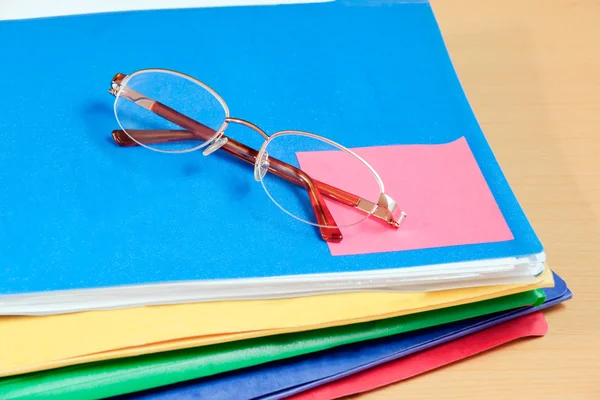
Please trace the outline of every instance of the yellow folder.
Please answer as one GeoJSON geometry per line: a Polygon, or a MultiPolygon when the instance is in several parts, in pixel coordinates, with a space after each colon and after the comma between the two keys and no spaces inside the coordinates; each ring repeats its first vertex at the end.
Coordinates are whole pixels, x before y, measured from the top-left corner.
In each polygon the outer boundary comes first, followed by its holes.
{"type": "Polygon", "coordinates": [[[96,361],[206,345],[263,336],[343,325],[409,314],[474,302],[539,288],[552,287],[554,283],[551,270],[547,267],[536,283],[490,286],[431,292],[364,292],[324,295],[268,300],[225,301],[85,312],[46,316],[0,316],[0,377],[96,361]]]}

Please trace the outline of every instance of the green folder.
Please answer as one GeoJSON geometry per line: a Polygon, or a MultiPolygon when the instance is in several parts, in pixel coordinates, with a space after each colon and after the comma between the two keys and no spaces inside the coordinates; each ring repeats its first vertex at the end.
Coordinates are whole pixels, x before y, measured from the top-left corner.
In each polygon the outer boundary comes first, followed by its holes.
{"type": "Polygon", "coordinates": [[[347,344],[394,335],[529,305],[540,305],[546,300],[543,290],[534,290],[479,302],[381,320],[315,330],[270,336],[220,344],[84,364],[20,375],[0,379],[0,399],[97,399],[149,389],[212,375],[327,349],[347,344]]]}

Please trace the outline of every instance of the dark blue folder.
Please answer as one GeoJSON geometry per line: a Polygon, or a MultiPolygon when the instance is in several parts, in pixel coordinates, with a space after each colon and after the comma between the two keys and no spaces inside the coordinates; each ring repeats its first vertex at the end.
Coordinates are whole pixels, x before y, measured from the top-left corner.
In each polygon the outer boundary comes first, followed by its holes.
{"type": "Polygon", "coordinates": [[[553,288],[543,289],[546,294],[546,301],[538,307],[527,307],[498,313],[385,338],[343,346],[338,348],[223,374],[119,397],[121,399],[157,400],[176,399],[201,399],[228,400],[258,399],[269,400],[280,399],[324,384],[408,355],[464,336],[521,316],[556,305],[573,297],[565,282],[558,275],[554,273],[555,284],[553,288]]]}

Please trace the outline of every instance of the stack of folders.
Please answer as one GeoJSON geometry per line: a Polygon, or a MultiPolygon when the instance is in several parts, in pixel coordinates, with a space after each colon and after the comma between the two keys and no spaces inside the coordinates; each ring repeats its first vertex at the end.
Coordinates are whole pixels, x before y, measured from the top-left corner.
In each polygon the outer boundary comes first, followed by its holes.
{"type": "Polygon", "coordinates": [[[547,263],[543,248],[503,174],[473,114],[454,70],[431,6],[425,2],[333,1],[292,4],[217,6],[176,9],[113,11],[0,20],[3,84],[0,159],[0,399],[92,399],[105,398],[332,399],[397,382],[520,337],[545,335],[547,325],[540,310],[572,298],[566,284],[547,263]]]}

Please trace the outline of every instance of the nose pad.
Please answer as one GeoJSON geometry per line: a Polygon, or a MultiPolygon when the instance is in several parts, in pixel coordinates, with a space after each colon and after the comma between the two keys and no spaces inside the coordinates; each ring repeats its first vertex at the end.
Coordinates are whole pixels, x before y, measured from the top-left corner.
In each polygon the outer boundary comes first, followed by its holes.
{"type": "Polygon", "coordinates": [[[268,152],[265,150],[260,153],[256,163],[255,164],[254,173],[254,177],[256,181],[262,181],[262,180],[268,171],[270,165],[268,152]]]}
{"type": "Polygon", "coordinates": [[[212,142],[208,147],[203,150],[202,155],[207,156],[211,154],[223,146],[229,141],[226,137],[222,137],[212,142]]]}

